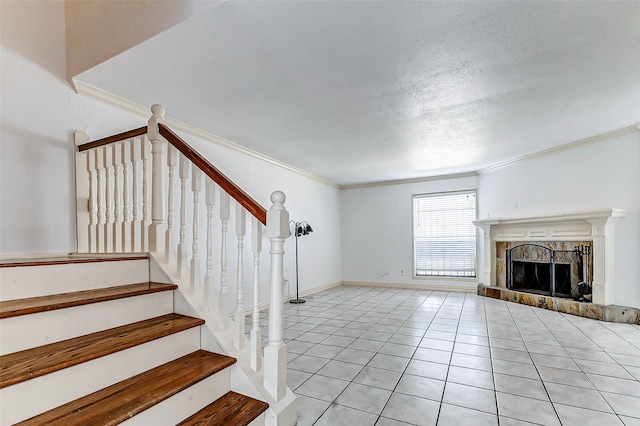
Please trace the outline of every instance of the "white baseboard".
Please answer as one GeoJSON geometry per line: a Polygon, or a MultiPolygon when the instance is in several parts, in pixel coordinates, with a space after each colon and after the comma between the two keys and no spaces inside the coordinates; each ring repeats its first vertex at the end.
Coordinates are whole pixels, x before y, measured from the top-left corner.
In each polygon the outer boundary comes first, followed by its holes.
{"type": "MultiPolygon", "coordinates": [[[[310,296],[316,293],[336,287],[337,287],[343,284],[342,280],[335,282],[323,285],[306,290],[299,293],[300,297],[310,296]]],[[[264,302],[258,305],[260,311],[266,310],[269,306],[269,302],[264,302]]],[[[287,302],[290,300],[295,298],[295,294],[293,294],[284,296],[284,301],[287,302]]],[[[250,315],[253,311],[253,307],[245,308],[245,315],[250,315]]]]}
{"type": "Polygon", "coordinates": [[[12,261],[29,261],[33,260],[52,261],[66,259],[73,260],[79,258],[93,258],[97,259],[106,258],[124,258],[133,257],[148,256],[147,252],[108,253],[89,253],[67,252],[30,252],[28,253],[0,253],[0,261],[8,263],[12,261]]]}
{"type": "Polygon", "coordinates": [[[0,253],[0,261],[19,260],[27,260],[36,258],[65,257],[72,254],[69,252],[43,252],[29,253],[19,252],[17,253],[0,253]]]}
{"type": "MultiPolygon", "coordinates": [[[[336,282],[330,283],[316,287],[303,291],[299,293],[301,297],[310,296],[316,293],[337,287],[343,284],[342,280],[336,282]]],[[[290,295],[292,296],[286,298],[286,300],[294,299],[294,295],[290,295]]]]}
{"type": "Polygon", "coordinates": [[[342,285],[347,286],[359,286],[378,287],[399,288],[421,290],[451,291],[475,293],[477,289],[477,284],[469,285],[445,285],[437,284],[415,283],[417,284],[409,283],[377,282],[360,281],[342,281],[342,285]]]}

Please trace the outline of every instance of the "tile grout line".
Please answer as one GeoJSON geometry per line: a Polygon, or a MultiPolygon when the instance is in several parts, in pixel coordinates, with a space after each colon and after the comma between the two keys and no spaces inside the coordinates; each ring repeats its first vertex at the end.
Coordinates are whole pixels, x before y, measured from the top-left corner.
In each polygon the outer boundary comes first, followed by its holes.
{"type": "MultiPolygon", "coordinates": [[[[395,391],[410,362],[413,358],[415,352],[419,346],[416,346],[413,352],[411,358],[410,356],[409,361],[401,373],[399,378],[394,387],[390,392],[391,392],[385,403],[377,416],[376,423],[375,421],[374,425],[378,423],[382,417],[382,413],[383,413],[387,405],[389,400],[395,391]]],[[[418,309],[433,293],[431,290],[428,295],[424,298],[420,305],[413,310],[409,317],[410,318],[418,309]]],[[[405,319],[402,324],[403,324],[407,321],[405,319]]],[[[388,341],[388,338],[385,342],[385,345],[388,341]]],[[[376,356],[379,352],[379,349],[376,353],[376,356]]],[[[415,290],[412,294],[416,294],[415,290]]],[[[383,345],[380,349],[385,346],[383,345]]],[[[362,368],[366,367],[366,365],[362,368]]],[[[431,320],[430,323],[431,325],[431,320]]],[[[426,334],[426,329],[425,332],[426,334]]],[[[424,332],[423,335],[424,337],[424,332]]]]}
{"type": "MultiPolygon", "coordinates": [[[[381,413],[378,417],[378,422],[382,418],[382,414],[387,405],[389,400],[397,388],[400,381],[405,374],[408,367],[411,362],[414,358],[415,353],[420,346],[419,342],[412,354],[412,355],[409,359],[409,361],[401,373],[398,381],[394,387],[389,398],[382,409],[381,413]]],[[[428,325],[421,337],[421,342],[438,313],[441,309],[447,297],[449,296],[450,292],[447,292],[442,302],[439,306],[433,317],[429,322],[429,327],[428,325]]],[[[427,297],[423,301],[420,305],[413,310],[412,315],[427,301],[427,299],[433,295],[434,291],[431,291],[427,297]]],[[[436,417],[436,424],[437,426],[438,416],[439,418],[440,406],[438,409],[438,414],[436,417]]],[[[442,401],[442,395],[441,398],[440,405],[441,407],[442,401]]],[[[444,393],[444,385],[443,387],[443,395],[444,393]]],[[[414,394],[409,396],[415,396],[414,394]]],[[[446,385],[446,379],[445,382],[446,385]]]]}
{"type": "Polygon", "coordinates": [[[483,310],[485,318],[485,324],[487,331],[487,337],[489,352],[491,363],[491,375],[493,386],[493,392],[495,400],[496,412],[497,422],[498,426],[500,426],[501,421],[500,418],[500,412],[498,402],[497,387],[495,381],[495,372],[493,364],[492,341],[491,343],[489,321],[487,311],[486,298],[483,298],[483,310]]]}
{"type": "MultiPolygon", "coordinates": [[[[533,358],[520,329],[520,328],[514,318],[511,309],[507,306],[509,312],[524,343],[533,365],[539,378],[546,393],[553,410],[560,425],[562,425],[562,421],[552,400],[546,385],[539,371],[538,366],[533,358]]],[[[540,319],[534,310],[529,307],[528,311],[532,312],[532,313],[542,324],[546,329],[550,331],[544,322],[540,320],[540,319]]]]}
{"type": "MultiPolygon", "coordinates": [[[[342,329],[349,328],[348,326],[354,322],[359,322],[363,316],[379,315],[376,322],[366,330],[361,333],[359,337],[354,337],[348,335],[344,337],[352,337],[354,341],[360,339],[364,333],[370,331],[373,326],[378,325],[393,326],[394,330],[383,340],[374,340],[382,345],[373,353],[373,357],[364,365],[356,364],[361,367],[358,372],[353,378],[349,380],[346,386],[321,414],[316,420],[316,423],[345,391],[347,387],[353,383],[357,383],[355,379],[375,356],[379,354],[404,358],[406,356],[394,355],[392,347],[391,353],[384,353],[380,352],[384,346],[390,343],[397,345],[403,345],[413,347],[409,361],[401,373],[400,371],[398,381],[390,392],[390,395],[377,417],[376,423],[383,419],[382,414],[388,405],[390,399],[396,391],[399,383],[403,376],[407,374],[407,369],[411,361],[416,360],[415,355],[430,328],[437,324],[450,325],[451,318],[447,315],[439,317],[440,314],[451,309],[456,311],[456,325],[448,364],[444,381],[444,385],[440,400],[436,422],[440,421],[442,406],[452,364],[452,358],[455,353],[458,342],[458,337],[465,335],[462,323],[467,320],[486,326],[487,346],[491,363],[491,369],[493,388],[493,392],[496,399],[496,410],[498,407],[498,402],[496,384],[495,371],[493,367],[493,360],[492,349],[494,349],[494,343],[489,332],[490,330],[495,328],[496,324],[491,322],[493,319],[498,320],[498,337],[503,334],[500,329],[503,325],[507,328],[512,327],[516,329],[517,335],[522,343],[537,374],[537,378],[542,384],[546,395],[554,410],[557,419],[562,424],[555,404],[551,399],[547,386],[542,378],[539,368],[540,367],[533,359],[533,355],[539,353],[546,356],[558,356],[564,358],[564,355],[554,355],[553,350],[551,353],[545,354],[543,347],[548,346],[556,347],[556,345],[550,345],[544,340],[539,341],[535,335],[535,329],[542,324],[542,330],[549,332],[552,339],[557,343],[557,347],[562,349],[566,354],[566,359],[570,359],[577,364],[576,360],[580,361],[582,359],[575,356],[580,356],[566,350],[572,346],[565,346],[564,340],[557,340],[563,335],[557,332],[566,326],[575,331],[579,331],[584,340],[598,348],[598,352],[592,349],[582,348],[585,350],[603,353],[609,355],[609,351],[606,350],[590,337],[593,335],[596,336],[602,331],[622,339],[627,342],[619,333],[606,327],[600,328],[589,333],[590,329],[582,324],[575,324],[564,317],[564,315],[557,315],[553,317],[541,314],[539,310],[529,307],[524,310],[515,309],[511,307],[511,304],[504,301],[495,301],[500,303],[500,308],[496,305],[495,309],[486,300],[482,300],[482,308],[481,312],[484,313],[484,321],[475,321],[474,316],[480,313],[476,310],[475,315],[469,315],[469,311],[473,311],[473,307],[467,307],[467,302],[472,299],[472,295],[463,295],[461,300],[458,298],[451,298],[451,292],[430,291],[427,295],[423,295],[418,291],[413,291],[406,294],[402,291],[390,292],[382,302],[377,298],[386,291],[378,292],[368,290],[364,292],[351,293],[354,297],[361,296],[368,293],[367,299],[356,306],[365,303],[376,303],[374,306],[367,305],[367,310],[357,310],[358,316],[340,321],[348,321],[347,324],[340,326],[339,330],[335,330],[332,334],[327,334],[327,337],[339,335],[334,334],[342,329]],[[418,315],[422,305],[435,295],[440,301],[437,305],[432,307],[436,311],[427,311],[428,315],[424,314],[418,315]],[[394,336],[418,337],[420,338],[415,344],[410,340],[410,345],[401,339],[391,341],[394,336]],[[543,345],[540,349],[543,352],[531,352],[527,343],[531,339],[530,344],[543,345]],[[414,336],[410,331],[416,326],[421,332],[421,336],[414,336]],[[531,328],[527,327],[527,322],[533,318],[536,319],[531,328]],[[420,294],[421,303],[413,307],[418,294],[420,294]],[[412,310],[402,309],[407,302],[411,305],[412,310]],[[501,324],[500,318],[503,317],[510,324],[501,324]],[[401,328],[405,328],[408,334],[404,334],[405,331],[398,333],[401,328]],[[383,306],[389,302],[388,308],[383,306]],[[400,324],[395,322],[401,320],[400,324]],[[385,322],[385,320],[394,320],[385,322]],[[391,319],[388,315],[392,315],[391,319]],[[411,320],[411,324],[407,323],[411,320]]],[[[588,379],[588,383],[594,388],[607,404],[611,411],[609,414],[613,414],[621,421],[622,414],[617,413],[604,397],[589,376],[587,376],[579,364],[576,372],[580,372],[588,379]]],[[[342,305],[336,312],[332,318],[323,318],[323,323],[315,324],[314,328],[319,327],[349,311],[349,306],[340,303],[337,305],[342,305]]],[[[331,300],[335,306],[336,297],[325,300],[319,300],[322,306],[314,307],[314,309],[320,308],[324,311],[330,311],[331,300]]],[[[565,404],[558,402],[559,405],[567,405],[576,409],[589,410],[593,408],[572,404],[565,404]]],[[[312,374],[297,386],[301,386],[309,379],[315,375],[326,377],[317,372],[312,374]]],[[[614,358],[610,364],[620,366],[623,369],[628,372],[623,364],[621,364],[614,358]]],[[[345,406],[354,410],[375,415],[374,412],[369,412],[361,409],[345,406]]],[[[432,400],[429,398],[423,398],[415,394],[408,393],[408,395],[423,399],[432,400]]],[[[497,411],[497,418],[498,424],[501,424],[499,411],[497,411]]],[[[601,361],[586,359],[586,361],[599,362],[605,364],[609,364],[601,361]]],[[[343,351],[350,346],[346,346],[337,346],[343,351]]],[[[312,348],[323,343],[321,341],[313,344],[312,348]]],[[[477,409],[461,405],[461,407],[471,410],[477,409]]],[[[469,341],[467,344],[476,346],[476,342],[469,341]]],[[[335,356],[328,359],[327,363],[335,360],[335,356]]],[[[368,386],[389,391],[389,389],[385,389],[363,384],[364,386],[368,386]]],[[[576,386],[565,383],[556,382],[566,386],[576,386]]],[[[522,396],[518,393],[506,392],[508,394],[522,396]]],[[[437,331],[450,333],[452,332],[442,329],[437,331]]],[[[521,396],[525,398],[538,400],[538,398],[521,396]]],[[[431,338],[431,340],[435,339],[440,340],[440,336],[431,338]]],[[[610,377],[614,378],[615,376],[602,375],[605,377],[610,377]]],[[[313,328],[304,332],[313,332],[313,328]]],[[[434,348],[429,349],[441,351],[440,349],[434,348]]],[[[482,356],[472,353],[468,355],[482,356]]],[[[605,411],[595,410],[602,413],[606,413],[605,411]]],[[[475,337],[478,333],[469,335],[475,337]]],[[[303,354],[312,349],[308,348],[303,354]]],[[[371,322],[371,318],[365,320],[371,322]]],[[[378,367],[386,370],[386,367],[378,367]]],[[[347,361],[343,361],[347,363],[354,364],[347,361]]],[[[481,332],[479,337],[483,337],[481,332]]],[[[307,397],[314,399],[318,399],[313,397],[307,397]]],[[[469,326],[473,327],[472,322],[469,326]]],[[[299,313],[293,313],[294,316],[299,313]]],[[[353,330],[362,330],[356,328],[353,330]]],[[[579,346],[575,349],[581,349],[579,346]]],[[[629,396],[623,393],[621,395],[629,396]]],[[[329,402],[323,400],[317,401],[329,402]]],[[[631,380],[637,382],[639,380],[631,380]]],[[[478,346],[485,346],[481,344],[478,346]]]]}
{"type": "Polygon", "coordinates": [[[451,366],[451,364],[455,348],[458,329],[464,305],[464,301],[466,298],[466,293],[463,298],[462,305],[456,326],[456,331],[455,333],[452,347],[448,365],[447,366],[447,372],[445,376],[443,389],[438,410],[438,414],[436,420],[436,426],[437,426],[439,421],[443,403],[444,403],[444,396],[447,389],[448,378],[451,366]]]}
{"type": "MultiPolygon", "coordinates": [[[[617,416],[620,421],[624,424],[622,420],[619,415],[611,405],[607,399],[603,396],[601,392],[596,385],[582,368],[575,360],[570,352],[567,351],[562,343],[558,342],[562,348],[566,351],[570,358],[578,367],[582,373],[586,378],[592,385],[594,389],[607,405],[611,409],[611,413],[617,416]]],[[[568,322],[586,338],[603,352],[608,354],[608,352],[603,350],[601,346],[596,342],[592,339],[579,328],[565,317],[562,315],[559,317],[568,322]]],[[[547,392],[548,393],[546,384],[540,375],[544,387],[547,392]]],[[[549,399],[555,410],[555,403],[551,399],[549,394],[549,399]]],[[[541,320],[541,321],[550,332],[551,331],[545,322],[541,320]]],[[[538,311],[533,311],[533,312],[539,319],[538,311]]],[[[619,365],[615,359],[614,360],[615,364],[619,365]]],[[[599,410],[593,410],[593,411],[603,412],[599,410]]],[[[584,408],[583,406],[578,408],[584,408]]],[[[557,404],[566,405],[559,403],[557,404]]],[[[536,368],[537,371],[537,365],[536,368]]]]}
{"type": "MultiPolygon", "coordinates": [[[[348,386],[352,383],[353,383],[353,380],[351,380],[347,386],[342,390],[330,404],[314,422],[313,424],[315,425],[322,417],[328,410],[333,404],[336,404],[337,399],[342,395],[348,386]]],[[[377,415],[376,423],[378,422],[381,416],[381,414],[377,415]]],[[[368,365],[366,364],[361,367],[360,372],[368,365]]],[[[383,412],[385,407],[386,407],[386,402],[384,407],[383,405],[383,407],[380,413],[382,413],[383,412]]],[[[307,380],[314,376],[313,375],[317,374],[318,373],[314,373],[311,377],[310,376],[307,380]]],[[[378,306],[385,302],[382,302],[375,305],[378,306]]],[[[371,312],[373,308],[366,311],[367,312],[371,312]]],[[[352,320],[348,321],[351,322],[355,321],[355,319],[354,319],[352,320]]],[[[384,301],[387,301],[391,296],[384,301]]],[[[358,410],[359,411],[365,412],[366,411],[358,410]]],[[[376,352],[376,356],[378,353],[379,352],[376,352]]],[[[335,358],[335,357],[331,359],[334,360],[335,358]]],[[[368,331],[371,329],[369,328],[367,331],[368,331]]],[[[385,344],[388,340],[388,338],[386,342],[385,340],[385,344]]],[[[385,315],[383,317],[387,315],[385,313],[385,315]]],[[[353,407],[349,407],[347,408],[351,408],[353,407]]],[[[371,414],[373,413],[369,413],[367,414],[371,414]]],[[[365,293],[368,292],[367,290],[365,293]]],[[[398,292],[394,293],[397,294],[398,292]]],[[[431,291],[430,295],[432,293],[431,291]]],[[[362,316],[361,314],[360,318],[362,316]]],[[[346,349],[346,348],[347,347],[343,348],[346,349]]],[[[358,316],[357,318],[359,318],[358,316]]],[[[369,361],[370,363],[370,360],[369,361]]],[[[355,377],[354,378],[355,380],[355,377]]],[[[397,387],[397,384],[396,385],[397,387]]],[[[392,392],[393,394],[393,391],[392,392]]],[[[388,400],[387,401],[388,403],[388,400]]]]}

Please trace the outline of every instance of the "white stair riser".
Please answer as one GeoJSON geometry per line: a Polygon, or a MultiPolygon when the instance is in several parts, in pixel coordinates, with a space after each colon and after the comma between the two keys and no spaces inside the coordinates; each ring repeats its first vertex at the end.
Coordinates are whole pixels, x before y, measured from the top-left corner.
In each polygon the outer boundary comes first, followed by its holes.
{"type": "Polygon", "coordinates": [[[200,331],[198,326],[187,330],[90,361],[7,387],[0,390],[0,424],[12,424],[93,392],[197,350],[200,346],[200,331]]]}
{"type": "Polygon", "coordinates": [[[197,383],[148,409],[122,423],[123,425],[132,426],[146,426],[150,425],[159,426],[165,425],[172,426],[177,424],[224,395],[230,390],[229,367],[197,383]]]}
{"type": "Polygon", "coordinates": [[[56,342],[131,323],[173,312],[173,290],[149,294],[56,310],[2,319],[0,323],[1,330],[0,337],[0,351],[2,355],[56,342]]]}
{"type": "Polygon", "coordinates": [[[11,267],[0,268],[0,300],[10,300],[108,287],[149,281],[149,262],[147,258],[143,260],[113,261],[50,265],[11,267]]]}
{"type": "Polygon", "coordinates": [[[248,426],[265,426],[265,414],[263,413],[260,415],[250,423],[249,424],[248,426]]]}

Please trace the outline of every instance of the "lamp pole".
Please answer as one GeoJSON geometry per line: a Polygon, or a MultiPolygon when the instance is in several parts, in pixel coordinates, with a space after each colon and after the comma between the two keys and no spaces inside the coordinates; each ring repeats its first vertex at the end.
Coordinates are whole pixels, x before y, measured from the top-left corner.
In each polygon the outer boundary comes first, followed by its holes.
{"type": "Polygon", "coordinates": [[[295,304],[301,304],[306,302],[306,300],[299,297],[299,280],[298,257],[298,237],[311,233],[313,230],[309,224],[305,221],[300,222],[290,221],[290,225],[292,223],[294,224],[295,242],[295,257],[296,279],[296,298],[290,300],[290,303],[295,304]]]}

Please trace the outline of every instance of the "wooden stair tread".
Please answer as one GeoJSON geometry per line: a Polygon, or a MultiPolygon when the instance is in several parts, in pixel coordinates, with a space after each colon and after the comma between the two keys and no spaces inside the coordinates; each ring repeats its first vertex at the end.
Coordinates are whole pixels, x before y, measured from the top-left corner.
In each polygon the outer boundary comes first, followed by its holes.
{"type": "Polygon", "coordinates": [[[231,391],[214,402],[178,424],[178,426],[224,426],[228,425],[241,426],[245,426],[249,424],[268,408],[268,404],[262,401],[231,391]]]}
{"type": "Polygon", "coordinates": [[[47,266],[52,265],[87,263],[138,260],[148,260],[149,256],[146,254],[133,254],[127,255],[119,254],[117,255],[102,255],[80,256],[75,255],[39,258],[11,259],[6,259],[0,260],[0,268],[11,267],[47,266]]]}
{"type": "Polygon", "coordinates": [[[53,310],[112,300],[163,291],[167,291],[176,289],[178,285],[148,282],[146,283],[141,283],[87,290],[43,296],[5,301],[0,302],[0,319],[53,310]]]}
{"type": "Polygon", "coordinates": [[[88,395],[21,422],[17,425],[114,425],[122,422],[227,367],[236,362],[234,358],[201,350],[192,353],[88,395]]]}
{"type": "Polygon", "coordinates": [[[173,313],[66,340],[1,356],[0,361],[0,388],[8,386],[88,361],[178,332],[204,324],[204,320],[173,313]]]}

